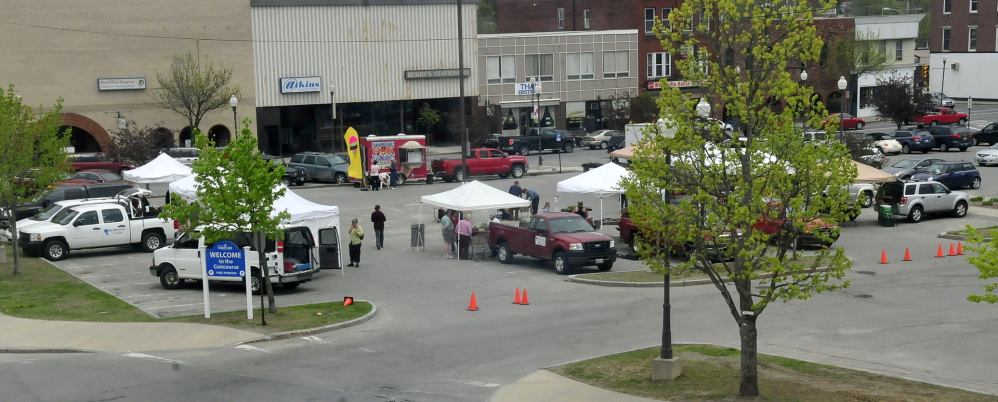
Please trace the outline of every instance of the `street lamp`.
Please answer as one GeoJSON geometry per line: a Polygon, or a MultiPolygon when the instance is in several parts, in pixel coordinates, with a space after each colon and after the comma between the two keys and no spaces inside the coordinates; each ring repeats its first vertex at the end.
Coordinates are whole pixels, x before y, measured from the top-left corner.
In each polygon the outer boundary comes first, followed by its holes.
{"type": "Polygon", "coordinates": [[[535,98],[536,100],[536,104],[534,104],[532,118],[535,124],[534,125],[538,139],[538,166],[543,166],[542,149],[542,145],[540,127],[540,113],[539,109],[540,97],[539,84],[535,76],[530,78],[532,100],[531,98],[532,104],[535,98]]]}
{"type": "Polygon", "coordinates": [[[808,76],[807,71],[802,69],[802,71],[800,75],[800,82],[803,83],[807,80],[808,76]]]}
{"type": "Polygon", "coordinates": [[[839,89],[842,93],[840,105],[840,127],[839,131],[840,133],[839,138],[840,140],[844,139],[842,119],[845,107],[845,90],[847,86],[848,82],[844,76],[840,76],[840,78],[837,83],[839,89]]]}
{"type": "Polygon", "coordinates": [[[946,68],[947,60],[948,56],[944,54],[942,58],[943,62],[943,67],[941,85],[940,89],[940,93],[944,93],[944,91],[946,68]]]}
{"type": "Polygon", "coordinates": [[[238,125],[237,110],[238,100],[234,94],[229,98],[229,103],[232,109],[234,118],[234,133],[238,133],[238,125]]]}

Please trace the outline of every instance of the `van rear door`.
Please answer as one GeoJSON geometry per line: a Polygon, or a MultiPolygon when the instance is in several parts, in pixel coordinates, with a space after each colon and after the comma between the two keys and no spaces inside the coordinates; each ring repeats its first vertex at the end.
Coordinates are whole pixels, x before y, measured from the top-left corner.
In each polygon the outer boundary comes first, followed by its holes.
{"type": "Polygon", "coordinates": [[[322,228],[318,230],[319,243],[318,245],[319,269],[339,269],[342,267],[340,259],[340,239],[338,233],[338,228],[334,227],[330,228],[322,228]]]}

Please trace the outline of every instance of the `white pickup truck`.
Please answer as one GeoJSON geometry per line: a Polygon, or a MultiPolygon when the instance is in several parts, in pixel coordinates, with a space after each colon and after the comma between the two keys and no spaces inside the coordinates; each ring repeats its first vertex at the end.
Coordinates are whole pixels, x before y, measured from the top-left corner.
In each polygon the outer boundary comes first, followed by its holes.
{"type": "MultiPolygon", "coordinates": [[[[304,282],[311,281],[320,268],[341,268],[338,228],[338,216],[333,221],[324,226],[291,225],[282,227],[284,235],[282,241],[267,240],[265,249],[266,261],[272,283],[278,283],[288,289],[294,289],[304,282]]],[[[162,286],[166,289],[182,289],[187,279],[202,280],[201,261],[202,256],[199,252],[199,238],[183,233],[172,246],[154,251],[152,264],[149,268],[151,275],[159,278],[162,286]]],[[[245,255],[251,266],[251,289],[254,294],[259,294],[263,284],[259,263],[259,255],[254,247],[245,255]]],[[[241,249],[245,246],[253,247],[252,233],[248,232],[234,233],[226,239],[241,249]]],[[[214,244],[206,244],[205,248],[211,248],[214,244]]]]}
{"type": "Polygon", "coordinates": [[[37,223],[19,231],[18,244],[27,256],[43,256],[47,259],[55,261],[67,258],[70,250],[128,245],[132,245],[145,251],[151,252],[164,246],[167,239],[175,238],[177,227],[174,221],[159,218],[157,210],[147,205],[142,205],[135,199],[136,205],[124,199],[111,199],[104,203],[88,203],[65,208],[59,211],[50,221],[37,223]]]}

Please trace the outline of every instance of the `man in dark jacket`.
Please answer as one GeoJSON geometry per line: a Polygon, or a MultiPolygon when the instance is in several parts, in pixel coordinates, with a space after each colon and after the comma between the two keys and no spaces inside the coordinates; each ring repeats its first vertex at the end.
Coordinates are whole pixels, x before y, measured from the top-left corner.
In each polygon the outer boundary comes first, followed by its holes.
{"type": "MultiPolygon", "coordinates": [[[[519,184],[519,181],[514,181],[514,183],[509,189],[509,194],[513,195],[517,197],[522,198],[522,190],[519,184]]],[[[514,220],[519,220],[519,208],[512,208],[509,210],[510,214],[510,218],[514,220]]]]}
{"type": "Polygon", "coordinates": [[[383,247],[384,235],[384,224],[386,221],[386,217],[382,211],[380,211],[380,205],[376,205],[374,211],[371,216],[375,233],[376,246],[379,251],[383,247]]]}

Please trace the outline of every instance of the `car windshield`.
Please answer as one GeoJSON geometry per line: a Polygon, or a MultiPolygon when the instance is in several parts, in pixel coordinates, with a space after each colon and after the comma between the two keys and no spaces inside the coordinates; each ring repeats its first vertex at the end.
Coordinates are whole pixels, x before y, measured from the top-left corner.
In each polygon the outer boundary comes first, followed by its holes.
{"type": "Polygon", "coordinates": [[[114,181],[123,180],[122,177],[115,173],[111,172],[102,172],[97,174],[105,181],[114,181]]]}
{"type": "Polygon", "coordinates": [[[29,217],[29,219],[37,221],[46,221],[61,210],[62,210],[62,206],[57,204],[53,204],[33,216],[29,217]]]}
{"type": "Polygon", "coordinates": [[[73,221],[79,213],[75,210],[71,208],[66,208],[56,214],[53,218],[52,222],[62,225],[66,225],[73,221]]]}
{"type": "Polygon", "coordinates": [[[549,224],[553,233],[567,233],[590,232],[595,231],[590,223],[580,216],[576,217],[568,217],[549,220],[549,224]]]}
{"type": "Polygon", "coordinates": [[[916,159],[905,159],[907,160],[902,160],[892,165],[892,167],[899,168],[905,168],[903,169],[911,168],[915,167],[921,161],[916,159]]]}
{"type": "Polygon", "coordinates": [[[998,144],[994,144],[996,145],[993,145],[987,148],[988,149],[994,149],[998,150],[998,144]]]}

